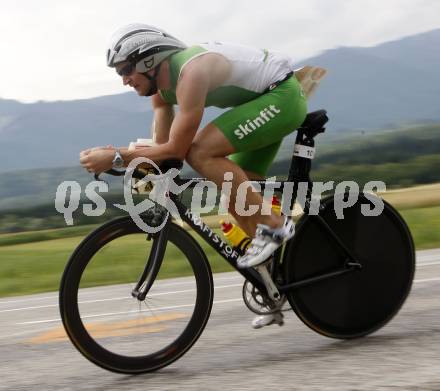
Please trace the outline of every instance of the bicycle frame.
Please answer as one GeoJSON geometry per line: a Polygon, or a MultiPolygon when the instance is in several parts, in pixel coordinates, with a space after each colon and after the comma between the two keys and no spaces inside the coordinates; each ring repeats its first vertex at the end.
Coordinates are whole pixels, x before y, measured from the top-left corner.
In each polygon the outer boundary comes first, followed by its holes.
{"type": "MultiPolygon", "coordinates": [[[[272,271],[272,277],[279,292],[285,293],[297,288],[312,284],[327,279],[360,269],[361,265],[357,259],[342,242],[327,224],[323,218],[318,215],[309,215],[313,187],[313,183],[310,178],[311,159],[294,155],[290,166],[288,180],[275,182],[257,181],[250,182],[259,185],[263,192],[266,187],[277,188],[277,192],[283,192],[286,183],[293,183],[293,193],[290,202],[291,211],[297,199],[299,184],[304,181],[307,185],[307,193],[304,205],[304,213],[315,219],[335,242],[345,256],[345,264],[340,268],[312,277],[285,285],[279,285],[277,278],[282,261],[283,246],[274,253],[274,267],[272,271]]],[[[220,238],[199,216],[195,214],[182,203],[177,195],[169,194],[170,198],[175,204],[182,220],[185,222],[236,270],[262,292],[266,292],[265,286],[259,273],[254,268],[242,269],[238,268],[237,261],[239,254],[234,248],[220,238]]],[[[140,289],[150,274],[154,279],[161,265],[161,256],[165,248],[167,226],[172,222],[170,216],[168,222],[159,234],[159,243],[157,247],[157,251],[153,251],[140,280],[132,294],[140,300],[145,299],[147,293],[152,284],[152,280],[148,281],[141,293],[140,289]]],[[[304,145],[310,148],[314,147],[314,136],[325,129],[312,130],[299,128],[296,140],[296,145],[304,145]]],[[[201,178],[183,178],[177,177],[175,182],[180,185],[192,181],[192,188],[196,183],[206,180],[201,178]]]]}
{"type": "MultiPolygon", "coordinates": [[[[254,268],[242,269],[238,268],[237,261],[239,254],[234,248],[220,238],[199,216],[195,214],[176,198],[174,201],[181,217],[191,228],[236,270],[259,289],[266,290],[259,274],[254,268]]],[[[321,225],[332,238],[344,254],[346,258],[346,263],[342,268],[317,276],[286,285],[279,285],[275,282],[279,291],[285,293],[293,289],[314,283],[325,279],[334,277],[355,270],[361,266],[354,256],[320,216],[309,216],[315,219],[317,223],[321,225]]],[[[273,272],[273,276],[277,275],[282,253],[282,247],[274,254],[274,261],[277,268],[273,272]]],[[[284,186],[287,181],[281,181],[281,190],[284,186]]],[[[295,200],[291,199],[294,205],[295,200]]]]}

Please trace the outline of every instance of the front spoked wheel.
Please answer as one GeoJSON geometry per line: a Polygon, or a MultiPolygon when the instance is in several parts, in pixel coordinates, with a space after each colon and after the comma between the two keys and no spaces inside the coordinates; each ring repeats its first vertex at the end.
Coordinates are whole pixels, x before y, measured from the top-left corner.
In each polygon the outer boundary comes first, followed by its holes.
{"type": "Polygon", "coordinates": [[[205,255],[191,235],[174,224],[168,224],[163,261],[154,282],[146,280],[151,286],[145,299],[140,301],[131,294],[150,257],[150,253],[158,248],[158,234],[147,240],[147,236],[128,217],[115,220],[93,231],[78,247],[70,259],[63,276],[60,291],[60,311],[67,334],[75,346],[87,359],[104,368],[112,371],[133,374],[153,371],[170,364],[183,355],[196,341],[205,327],[210,314],[213,298],[213,284],[211,271],[205,255]]]}
{"type": "MultiPolygon", "coordinates": [[[[328,337],[341,338],[352,338],[364,336],[375,331],[387,323],[398,311],[409,294],[415,272],[415,252],[412,238],[407,226],[396,210],[384,201],[383,213],[374,217],[366,215],[366,211],[375,207],[379,200],[372,195],[360,195],[354,206],[344,210],[344,219],[338,219],[333,195],[322,201],[319,215],[361,265],[359,269],[310,284],[288,292],[287,297],[293,309],[303,322],[315,331],[328,337]]],[[[304,216],[298,224],[296,233],[285,254],[284,262],[285,282],[291,283],[315,277],[344,268],[350,260],[335,239],[324,229],[322,224],[316,216],[304,216]]]]}

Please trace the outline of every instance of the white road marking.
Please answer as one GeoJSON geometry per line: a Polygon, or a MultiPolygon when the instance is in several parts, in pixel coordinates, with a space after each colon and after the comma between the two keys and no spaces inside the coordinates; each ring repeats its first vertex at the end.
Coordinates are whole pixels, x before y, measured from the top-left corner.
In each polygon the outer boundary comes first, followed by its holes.
{"type": "MultiPolygon", "coordinates": [[[[98,314],[83,316],[82,319],[87,319],[91,318],[112,316],[119,315],[125,315],[134,313],[147,312],[152,312],[148,309],[143,310],[135,310],[123,312],[119,312],[98,314]]],[[[38,321],[22,322],[16,323],[16,325],[26,325],[46,323],[57,322],[61,321],[60,317],[55,319],[42,320],[38,321]]],[[[183,304],[183,305],[163,307],[155,308],[154,311],[162,311],[166,310],[183,308],[190,307],[194,306],[194,304],[183,304]]],[[[213,303],[214,305],[235,302],[242,301],[242,297],[237,299],[233,299],[214,301],[213,303]]]]}
{"type": "Polygon", "coordinates": [[[0,305],[7,304],[15,304],[24,302],[37,301],[50,300],[54,300],[58,299],[58,295],[54,296],[40,297],[33,297],[22,299],[6,301],[0,301],[0,305]]]}
{"type": "MultiPolygon", "coordinates": [[[[4,305],[21,303],[25,302],[27,303],[33,301],[54,300],[58,300],[59,296],[57,295],[51,295],[53,296],[37,297],[29,297],[21,299],[11,300],[4,301],[0,300],[0,305],[4,305]]],[[[239,274],[229,277],[218,277],[216,278],[214,273],[214,282],[236,280],[244,281],[244,277],[239,274]]],[[[161,283],[157,287],[164,288],[174,286],[192,284],[195,282],[193,281],[183,281],[181,282],[165,283],[161,283]]],[[[119,286],[115,286],[112,288],[108,288],[108,290],[123,289],[123,288],[119,286]]],[[[107,289],[105,288],[100,289],[100,293],[105,293],[107,289]]],[[[91,291],[84,294],[94,294],[96,293],[91,291]]]]}
{"type": "Polygon", "coordinates": [[[439,259],[440,257],[440,253],[435,255],[434,255],[416,256],[416,259],[417,263],[423,263],[429,261],[434,261],[439,259]]]}
{"type": "MultiPolygon", "coordinates": [[[[0,310],[0,313],[4,313],[22,311],[33,310],[38,309],[58,307],[58,304],[49,304],[51,305],[38,306],[26,307],[9,309],[5,310],[0,310]]],[[[79,301],[79,304],[87,304],[103,302],[112,301],[125,300],[130,299],[135,300],[130,296],[124,296],[122,297],[116,297],[103,299],[87,300],[79,301]]],[[[187,289],[189,290],[174,291],[158,293],[148,295],[149,298],[166,295],[194,292],[197,290],[195,289],[187,289]]],[[[215,286],[214,285],[214,289],[222,289],[242,286],[242,284],[231,284],[233,285],[215,286]]]]}
{"type": "Polygon", "coordinates": [[[440,265],[440,261],[436,262],[430,262],[422,263],[417,265],[416,268],[420,268],[428,266],[439,265],[440,265]]]}
{"type": "Polygon", "coordinates": [[[440,277],[436,278],[432,278],[426,279],[415,280],[412,282],[416,283],[431,282],[437,281],[440,281],[440,277]]]}

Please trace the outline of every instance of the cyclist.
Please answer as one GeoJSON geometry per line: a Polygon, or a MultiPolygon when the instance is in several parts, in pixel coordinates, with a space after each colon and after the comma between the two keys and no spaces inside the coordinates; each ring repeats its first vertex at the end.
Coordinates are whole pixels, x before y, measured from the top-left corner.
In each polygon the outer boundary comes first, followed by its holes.
{"type": "MultiPolygon", "coordinates": [[[[254,238],[246,253],[238,259],[238,267],[255,267],[265,262],[279,246],[294,235],[294,225],[290,218],[274,214],[262,215],[261,208],[254,214],[243,216],[235,210],[237,198],[244,198],[246,205],[263,206],[263,197],[248,186],[243,194],[238,194],[237,190],[240,184],[249,180],[263,179],[277,152],[283,138],[302,124],[307,112],[306,98],[293,72],[293,63],[290,57],[265,50],[217,42],[205,43],[189,47],[161,29],[144,24],[131,24],[120,29],[114,34],[107,52],[107,65],[114,68],[122,78],[123,84],[131,87],[141,96],[151,96],[154,118],[152,133],[156,145],[131,151],[126,148],[96,148],[81,152],[81,164],[90,171],[101,172],[116,166],[127,165],[133,159],[141,156],[157,161],[173,158],[184,159],[203,176],[221,186],[227,172],[232,173],[232,188],[229,204],[229,211],[248,235],[254,238]],[[204,111],[207,106],[230,108],[197,133],[204,111]],[[179,105],[179,111],[174,114],[173,105],[179,105]]],[[[256,319],[253,327],[260,327],[272,323],[282,324],[282,313],[256,319]]]]}

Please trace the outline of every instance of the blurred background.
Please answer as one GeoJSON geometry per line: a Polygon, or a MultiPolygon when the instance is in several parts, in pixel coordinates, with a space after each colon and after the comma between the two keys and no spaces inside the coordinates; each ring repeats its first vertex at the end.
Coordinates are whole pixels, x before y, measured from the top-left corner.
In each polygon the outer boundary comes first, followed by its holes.
{"type": "MultiPolygon", "coordinates": [[[[0,295],[12,295],[57,289],[59,275],[71,251],[83,236],[98,224],[122,212],[111,206],[121,198],[121,180],[112,181],[110,193],[105,195],[108,209],[100,218],[83,216],[81,205],[74,217],[74,228],[67,228],[63,217],[54,208],[56,188],[64,180],[78,181],[83,188],[93,178],[79,166],[78,155],[84,148],[109,144],[123,146],[136,139],[149,137],[152,115],[149,98],[141,98],[122,85],[122,81],[105,63],[106,46],[113,31],[121,25],[138,21],[160,26],[189,44],[210,40],[229,41],[289,53],[299,66],[306,64],[317,65],[328,69],[328,75],[309,102],[310,110],[325,108],[330,116],[326,134],[317,137],[317,157],[313,163],[313,180],[353,180],[361,184],[371,180],[383,180],[390,191],[383,196],[401,211],[409,223],[419,249],[440,247],[440,76],[438,72],[440,65],[440,3],[428,0],[344,1],[279,1],[269,4],[252,1],[224,1],[207,8],[205,3],[197,0],[152,2],[130,1],[58,2],[54,0],[30,1],[23,0],[4,4],[0,19],[0,30],[2,37],[2,60],[0,64],[0,141],[2,160],[0,168],[0,295]],[[26,266],[37,260],[47,262],[47,267],[38,269],[53,276],[39,283],[37,278],[27,281],[26,266]]],[[[270,174],[281,177],[287,173],[295,133],[285,139],[270,174]]],[[[219,114],[220,110],[207,109],[204,124],[219,114]]],[[[192,171],[185,166],[184,172],[189,175],[192,171]]]]}

